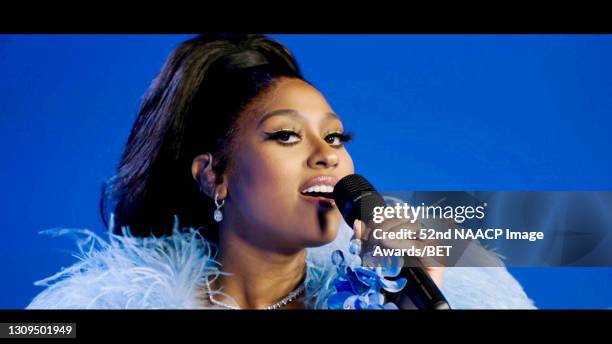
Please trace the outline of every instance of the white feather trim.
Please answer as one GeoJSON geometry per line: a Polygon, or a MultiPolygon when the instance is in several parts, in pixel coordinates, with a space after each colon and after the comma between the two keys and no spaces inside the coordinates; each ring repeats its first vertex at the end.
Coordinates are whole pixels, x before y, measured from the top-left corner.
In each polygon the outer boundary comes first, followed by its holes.
{"type": "MultiPolygon", "coordinates": [[[[211,280],[221,275],[220,265],[215,259],[215,248],[193,229],[181,234],[175,222],[174,235],[165,237],[134,238],[126,229],[122,236],[109,234],[108,243],[89,230],[65,229],[53,229],[45,232],[54,235],[76,234],[79,250],[76,263],[52,276],[39,281],[35,285],[47,287],[26,307],[30,309],[197,309],[203,307],[202,299],[207,297],[203,283],[206,277],[211,280]]],[[[446,268],[443,290],[453,308],[534,308],[533,302],[527,297],[519,284],[504,267],[484,268],[470,268],[446,268]]],[[[307,260],[306,295],[305,300],[310,308],[326,308],[326,300],[334,290],[331,284],[337,273],[331,261],[331,253],[339,248],[348,257],[352,256],[347,252],[352,229],[343,223],[334,242],[320,247],[308,249],[307,260]]],[[[357,257],[350,265],[360,263],[357,257]]]]}

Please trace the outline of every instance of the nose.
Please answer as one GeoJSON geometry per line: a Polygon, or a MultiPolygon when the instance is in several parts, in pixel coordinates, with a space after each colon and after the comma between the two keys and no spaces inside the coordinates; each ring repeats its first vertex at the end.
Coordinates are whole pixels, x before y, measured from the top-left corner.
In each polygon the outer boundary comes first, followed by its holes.
{"type": "Polygon", "coordinates": [[[339,162],[339,158],[338,154],[337,149],[329,145],[324,139],[320,138],[315,138],[313,145],[313,150],[308,160],[308,164],[310,168],[320,169],[323,168],[334,168],[338,166],[339,162]]]}

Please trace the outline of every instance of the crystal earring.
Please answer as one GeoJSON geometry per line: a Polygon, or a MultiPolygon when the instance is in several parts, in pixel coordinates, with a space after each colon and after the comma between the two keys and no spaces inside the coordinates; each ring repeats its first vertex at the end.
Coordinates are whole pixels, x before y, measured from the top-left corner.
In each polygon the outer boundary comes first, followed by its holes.
{"type": "Polygon", "coordinates": [[[214,212],[213,217],[216,222],[221,222],[223,219],[223,213],[221,212],[221,208],[222,208],[225,202],[225,199],[221,200],[221,202],[219,202],[218,197],[218,193],[219,192],[215,193],[214,200],[216,207],[215,211],[214,212]]]}

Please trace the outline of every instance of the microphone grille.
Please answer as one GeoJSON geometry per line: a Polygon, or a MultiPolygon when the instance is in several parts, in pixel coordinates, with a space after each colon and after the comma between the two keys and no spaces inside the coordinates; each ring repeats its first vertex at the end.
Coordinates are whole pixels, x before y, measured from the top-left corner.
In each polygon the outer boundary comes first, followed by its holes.
{"type": "Polygon", "coordinates": [[[371,220],[372,214],[372,209],[376,206],[385,206],[384,200],[376,190],[373,185],[368,182],[365,178],[357,174],[352,174],[341,179],[334,187],[333,196],[339,209],[347,224],[351,224],[356,219],[360,219],[367,222],[371,220]]]}
{"type": "Polygon", "coordinates": [[[352,174],[344,177],[338,181],[334,188],[334,198],[348,199],[352,199],[358,196],[365,191],[375,191],[375,189],[365,178],[360,175],[356,174],[352,174]]]}

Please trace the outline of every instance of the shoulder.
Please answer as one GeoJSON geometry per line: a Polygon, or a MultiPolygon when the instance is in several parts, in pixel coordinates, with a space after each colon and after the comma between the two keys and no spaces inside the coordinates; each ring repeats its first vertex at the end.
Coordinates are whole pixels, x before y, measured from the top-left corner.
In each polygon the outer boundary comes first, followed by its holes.
{"type": "Polygon", "coordinates": [[[73,234],[77,236],[78,252],[78,262],[49,277],[35,283],[46,288],[26,307],[30,309],[89,309],[198,308],[198,289],[204,277],[218,274],[219,270],[211,245],[196,232],[192,230],[187,233],[179,233],[176,229],[172,236],[163,237],[135,238],[125,231],[123,236],[109,234],[109,239],[105,241],[91,231],[83,230],[62,229],[53,231],[53,235],[73,234]]]}
{"type": "Polygon", "coordinates": [[[529,298],[520,284],[510,273],[505,267],[452,267],[446,268],[444,282],[442,290],[453,309],[531,309],[535,308],[533,301],[529,298]]]}
{"type": "Polygon", "coordinates": [[[472,242],[465,250],[463,255],[454,267],[446,267],[442,290],[452,307],[456,309],[530,309],[535,308],[533,301],[527,296],[522,286],[508,270],[503,262],[502,257],[497,255],[495,251],[488,249],[476,242],[472,242]]]}

